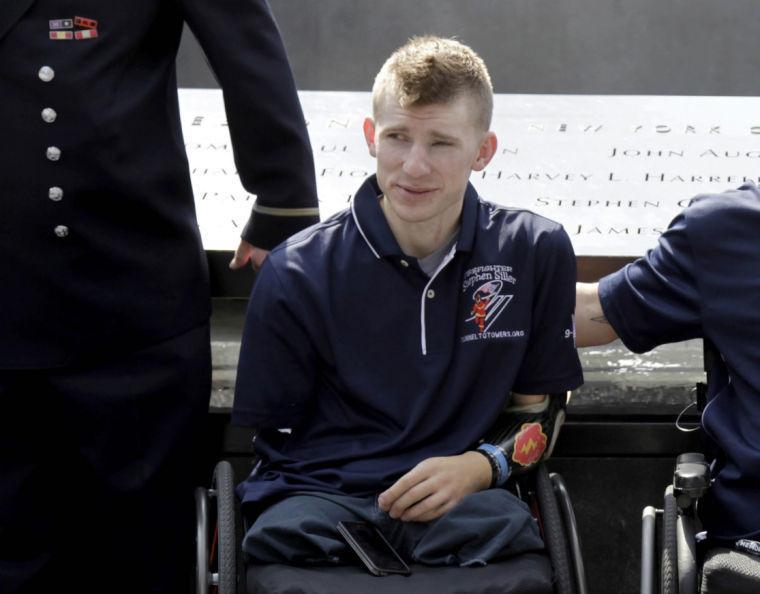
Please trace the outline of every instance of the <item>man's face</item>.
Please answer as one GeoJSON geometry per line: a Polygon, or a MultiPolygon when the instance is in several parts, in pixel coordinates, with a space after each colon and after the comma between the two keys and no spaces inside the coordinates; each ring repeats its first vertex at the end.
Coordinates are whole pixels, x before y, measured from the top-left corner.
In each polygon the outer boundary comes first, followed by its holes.
{"type": "Polygon", "coordinates": [[[403,225],[422,223],[439,223],[446,226],[455,224],[460,215],[465,189],[472,170],[479,171],[487,165],[496,149],[496,139],[493,133],[484,131],[476,125],[476,102],[468,96],[461,96],[448,103],[406,108],[402,108],[395,99],[386,95],[376,114],[376,121],[369,118],[364,123],[365,136],[371,155],[377,158],[377,181],[385,197],[385,212],[387,217],[403,225]]]}

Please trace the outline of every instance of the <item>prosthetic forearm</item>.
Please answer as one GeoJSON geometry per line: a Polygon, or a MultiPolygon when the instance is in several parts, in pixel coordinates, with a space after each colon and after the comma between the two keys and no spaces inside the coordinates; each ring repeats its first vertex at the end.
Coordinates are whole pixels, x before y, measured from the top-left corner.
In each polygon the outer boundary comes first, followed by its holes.
{"type": "Polygon", "coordinates": [[[538,404],[508,407],[503,410],[492,427],[486,434],[477,450],[488,457],[491,464],[493,476],[492,486],[504,484],[510,475],[515,476],[533,468],[536,464],[550,455],[553,448],[561,425],[564,421],[567,393],[549,395],[544,401],[538,404]]]}

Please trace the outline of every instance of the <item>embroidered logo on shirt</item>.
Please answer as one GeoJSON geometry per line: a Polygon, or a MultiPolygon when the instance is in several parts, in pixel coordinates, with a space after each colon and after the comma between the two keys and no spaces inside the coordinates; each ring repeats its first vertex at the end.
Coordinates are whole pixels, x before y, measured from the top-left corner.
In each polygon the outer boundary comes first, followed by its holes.
{"type": "Polygon", "coordinates": [[[543,431],[540,423],[524,423],[515,439],[512,460],[517,463],[523,466],[528,466],[538,462],[546,449],[548,439],[546,435],[543,431]]]}
{"type": "Polygon", "coordinates": [[[82,40],[92,39],[98,37],[98,21],[87,17],[75,16],[74,18],[54,19],[49,20],[49,39],[57,41],[82,40]],[[73,30],[76,26],[77,30],[73,30]]]}
{"type": "Polygon", "coordinates": [[[472,305],[465,320],[466,326],[475,332],[469,333],[461,338],[462,342],[492,338],[510,338],[524,336],[524,330],[496,330],[491,328],[499,317],[514,298],[514,294],[506,294],[505,289],[508,284],[514,285],[518,282],[512,274],[512,267],[501,265],[486,265],[470,269],[465,272],[463,283],[463,290],[464,294],[471,292],[472,305]]]}
{"type": "Polygon", "coordinates": [[[487,282],[478,287],[474,292],[472,297],[474,302],[471,309],[472,316],[466,320],[469,322],[473,321],[477,327],[479,332],[482,333],[489,329],[512,299],[514,295],[502,295],[503,282],[499,280],[487,282]]]}

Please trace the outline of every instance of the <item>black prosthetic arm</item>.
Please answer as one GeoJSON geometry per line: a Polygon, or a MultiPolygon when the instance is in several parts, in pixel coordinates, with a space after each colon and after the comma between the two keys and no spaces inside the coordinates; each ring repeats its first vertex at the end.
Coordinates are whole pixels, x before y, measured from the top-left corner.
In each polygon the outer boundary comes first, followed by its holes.
{"type": "Polygon", "coordinates": [[[568,393],[551,394],[540,403],[531,405],[509,406],[502,411],[494,424],[484,437],[481,449],[487,444],[494,446],[504,454],[509,468],[509,476],[517,476],[532,468],[539,462],[550,456],[561,426],[565,418],[565,410],[568,393]]]}

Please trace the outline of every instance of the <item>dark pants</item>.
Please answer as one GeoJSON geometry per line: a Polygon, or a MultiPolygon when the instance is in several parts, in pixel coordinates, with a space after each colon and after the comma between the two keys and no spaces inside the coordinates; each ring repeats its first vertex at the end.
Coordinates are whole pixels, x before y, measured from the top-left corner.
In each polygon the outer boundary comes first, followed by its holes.
{"type": "Polygon", "coordinates": [[[208,324],[165,342],[97,366],[41,371],[0,371],[0,593],[5,594],[67,591],[141,594],[145,592],[186,593],[192,565],[194,471],[210,394],[210,352],[208,324]]]}
{"type": "Polygon", "coordinates": [[[466,496],[461,502],[438,519],[426,523],[406,522],[392,519],[377,506],[376,497],[361,498],[317,493],[298,493],[270,507],[257,518],[244,537],[243,549],[259,561],[299,564],[320,563],[352,563],[352,554],[336,528],[338,521],[366,521],[375,525],[406,560],[433,566],[442,565],[480,566],[492,560],[530,551],[542,550],[543,546],[536,523],[525,504],[504,489],[490,489],[466,496]]]}

